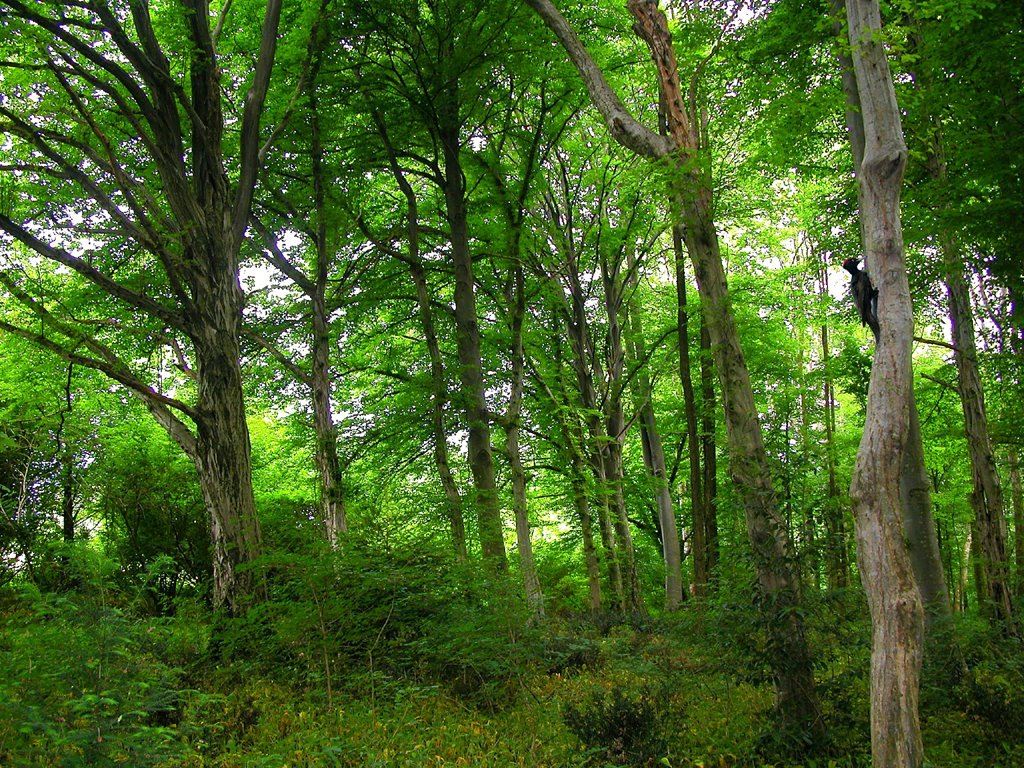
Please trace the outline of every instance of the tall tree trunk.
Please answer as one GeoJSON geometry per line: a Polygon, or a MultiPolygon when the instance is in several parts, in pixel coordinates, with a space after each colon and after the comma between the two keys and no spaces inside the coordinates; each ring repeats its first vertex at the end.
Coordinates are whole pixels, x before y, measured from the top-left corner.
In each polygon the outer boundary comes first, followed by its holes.
{"type": "Polygon", "coordinates": [[[865,426],[854,469],[850,493],[854,507],[860,569],[872,616],[871,721],[873,765],[889,768],[918,768],[923,759],[918,706],[924,623],[922,601],[905,543],[900,487],[901,468],[911,420],[912,396],[911,349],[913,317],[904,257],[899,208],[900,191],[907,156],[895,94],[882,41],[880,15],[877,0],[851,0],[847,4],[849,36],[866,141],[858,175],[861,206],[861,226],[867,264],[879,294],[879,322],[881,329],[872,369],[865,426]]]}
{"type": "Polygon", "coordinates": [[[678,610],[684,598],[681,569],[682,563],[680,542],[670,490],[663,446],[653,405],[653,388],[647,369],[647,349],[638,307],[632,295],[635,291],[638,275],[634,258],[631,253],[627,264],[631,278],[629,288],[631,296],[625,302],[624,330],[633,363],[637,368],[634,377],[635,402],[640,421],[643,458],[652,482],[658,516],[665,570],[665,608],[669,611],[678,610]]]}
{"type": "MultiPolygon", "coordinates": [[[[962,406],[972,477],[973,490],[971,501],[975,514],[975,525],[979,535],[976,551],[981,557],[981,566],[986,572],[984,580],[986,590],[979,598],[982,609],[1009,631],[1013,631],[1013,611],[1006,543],[1007,535],[1003,497],[989,431],[979,368],[970,290],[964,274],[965,266],[958,238],[949,226],[940,222],[938,235],[939,247],[943,258],[951,324],[954,360],[957,372],[957,390],[962,406]]],[[[926,164],[930,177],[944,193],[948,184],[948,174],[941,125],[929,114],[925,114],[930,134],[926,144],[926,164]]],[[[915,72],[915,81],[922,90],[931,85],[929,76],[915,72]]],[[[921,48],[920,33],[911,33],[911,44],[914,49],[921,48]]],[[[942,206],[949,207],[943,193],[942,206]]]]}
{"type": "Polygon", "coordinates": [[[60,411],[58,427],[56,431],[56,442],[57,452],[61,466],[61,486],[62,538],[65,543],[72,543],[75,537],[76,518],[75,511],[75,494],[76,486],[74,458],[68,447],[65,430],[67,417],[72,413],[73,403],[72,394],[73,364],[69,363],[64,388],[64,404],[60,411]]]}
{"type": "Polygon", "coordinates": [[[475,501],[481,547],[485,562],[496,572],[507,571],[507,560],[496,487],[490,432],[490,419],[486,400],[477,316],[475,286],[468,230],[465,182],[460,156],[461,146],[456,101],[440,109],[439,137],[444,159],[444,192],[446,213],[450,230],[451,255],[455,276],[454,296],[457,345],[460,367],[460,375],[468,435],[468,459],[474,481],[475,501]]]}
{"type": "Polygon", "coordinates": [[[338,549],[348,526],[343,490],[341,466],[337,446],[337,429],[333,418],[331,405],[330,340],[329,317],[326,302],[328,281],[329,253],[323,160],[324,151],[320,129],[320,120],[316,90],[316,77],[321,59],[317,55],[311,78],[312,83],[309,96],[311,131],[311,161],[313,180],[315,223],[314,237],[315,253],[314,278],[310,293],[312,321],[311,355],[312,359],[310,380],[316,440],[315,456],[320,480],[321,498],[321,512],[331,546],[338,549]]]}
{"type": "Polygon", "coordinates": [[[513,496],[513,508],[516,530],[520,569],[523,580],[527,603],[535,619],[542,619],[544,615],[543,594],[536,570],[531,542],[526,489],[526,476],[522,464],[519,445],[519,434],[524,384],[523,320],[526,314],[524,280],[521,266],[516,263],[506,294],[506,304],[510,308],[511,340],[511,392],[504,423],[506,438],[505,447],[510,467],[513,496]]]}
{"type": "MultiPolygon", "coordinates": [[[[827,319],[821,324],[820,334],[823,376],[822,393],[824,408],[825,452],[828,479],[825,516],[827,538],[825,550],[828,563],[828,587],[831,592],[849,585],[849,567],[842,509],[837,480],[835,456],[835,402],[833,385],[831,376],[829,334],[827,319]]],[[[823,264],[819,274],[819,290],[822,296],[827,295],[827,273],[823,264]]]]}
{"type": "Polygon", "coordinates": [[[684,410],[687,428],[686,436],[688,452],[689,476],[689,491],[692,526],[692,545],[695,594],[699,597],[707,596],[711,560],[708,543],[708,523],[705,512],[701,456],[701,445],[698,435],[698,419],[689,348],[689,311],[687,297],[683,235],[680,226],[674,226],[672,231],[677,303],[677,330],[680,380],[684,398],[684,410]]]}
{"type": "Polygon", "coordinates": [[[408,251],[404,257],[395,252],[407,265],[414,285],[418,312],[430,363],[431,428],[433,443],[433,458],[445,496],[452,543],[458,563],[466,563],[468,556],[462,497],[450,466],[446,425],[446,411],[449,401],[448,386],[434,319],[430,293],[420,247],[420,233],[417,194],[399,165],[397,155],[390,140],[387,128],[381,115],[375,113],[374,118],[380,136],[384,144],[392,174],[406,200],[406,220],[408,251]]]}
{"type": "Polygon", "coordinates": [[[601,268],[608,322],[607,357],[607,389],[605,411],[607,440],[603,448],[609,500],[611,505],[616,548],[627,598],[627,610],[644,614],[645,610],[638,574],[634,546],[624,498],[624,474],[623,451],[626,428],[622,401],[624,382],[624,354],[620,316],[625,286],[617,273],[620,265],[613,265],[602,253],[601,268]]]}
{"type": "Polygon", "coordinates": [[[1016,448],[1009,448],[1008,455],[1015,540],[1015,567],[1016,571],[1015,590],[1015,595],[1018,600],[1024,600],[1024,490],[1022,486],[1019,457],[1016,448]]]}
{"type": "Polygon", "coordinates": [[[569,476],[574,508],[580,524],[588,583],[588,604],[590,612],[596,615],[602,609],[602,594],[599,562],[593,534],[593,522],[586,480],[587,472],[583,430],[578,420],[578,409],[564,409],[573,416],[565,415],[559,404],[571,402],[567,391],[561,344],[556,344],[555,350],[558,396],[548,390],[550,401],[554,403],[570,469],[569,476]]]}
{"type": "MultiPolygon", "coordinates": [[[[970,295],[958,249],[951,233],[947,232],[940,239],[946,267],[946,285],[948,294],[957,378],[957,388],[963,411],[973,487],[971,498],[978,538],[975,555],[985,572],[986,591],[978,597],[982,609],[1008,631],[1014,632],[1012,598],[1007,548],[1007,531],[1003,497],[988,426],[983,390],[979,373],[970,295]]],[[[944,162],[937,154],[934,160],[944,169],[944,162]]],[[[944,178],[944,171],[936,172],[944,178]]]]}
{"type": "Polygon", "coordinates": [[[572,353],[572,363],[583,408],[587,415],[587,431],[590,447],[590,464],[594,478],[600,536],[610,584],[614,594],[618,611],[625,611],[627,606],[623,575],[615,542],[612,520],[612,507],[609,489],[606,445],[609,439],[602,427],[596,390],[594,384],[595,372],[590,365],[598,366],[590,338],[585,306],[585,299],[579,278],[578,266],[574,254],[568,254],[564,267],[570,296],[570,305],[567,320],[567,333],[572,353]]]}
{"type": "Polygon", "coordinates": [[[714,384],[714,364],[709,335],[701,314],[700,343],[701,417],[701,453],[704,468],[702,483],[704,493],[703,501],[707,555],[707,570],[710,587],[715,584],[719,557],[717,507],[718,476],[717,471],[716,396],[714,384]]]}

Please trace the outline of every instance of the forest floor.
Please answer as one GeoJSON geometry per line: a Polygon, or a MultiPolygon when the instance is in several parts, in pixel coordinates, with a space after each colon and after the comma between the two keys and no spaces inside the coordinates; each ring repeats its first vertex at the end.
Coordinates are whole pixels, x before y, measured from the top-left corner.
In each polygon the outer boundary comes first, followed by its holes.
{"type": "MultiPolygon", "coordinates": [[[[830,742],[823,745],[782,737],[771,721],[771,684],[761,660],[750,609],[691,606],[669,618],[626,621],[613,617],[553,619],[534,627],[518,623],[496,606],[445,613],[443,624],[423,619],[423,600],[395,601],[361,626],[352,614],[331,613],[325,601],[279,601],[274,610],[230,620],[216,619],[198,600],[180,600],[172,616],[149,615],[143,606],[107,589],[46,593],[25,584],[0,588],[0,765],[231,768],[323,766],[655,766],[857,768],[870,765],[867,702],[868,629],[863,621],[840,620],[835,608],[819,606],[811,637],[820,662],[817,675],[830,742]]],[[[969,629],[971,680],[941,684],[942,672],[927,674],[922,692],[922,719],[928,764],[936,768],[1024,766],[1024,683],[1021,660],[1004,655],[1005,647],[969,629]]]]}

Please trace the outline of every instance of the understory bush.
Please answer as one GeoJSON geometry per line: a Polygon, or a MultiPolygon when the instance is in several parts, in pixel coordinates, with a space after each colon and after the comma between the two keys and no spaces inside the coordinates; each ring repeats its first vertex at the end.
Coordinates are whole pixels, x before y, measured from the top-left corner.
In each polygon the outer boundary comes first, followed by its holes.
{"type": "Polygon", "coordinates": [[[617,687],[610,691],[600,690],[592,692],[582,703],[567,703],[562,716],[567,727],[579,740],[584,749],[585,759],[589,765],[613,765],[640,766],[649,764],[665,755],[665,738],[663,726],[663,708],[648,690],[629,694],[617,687]]]}
{"type": "Polygon", "coordinates": [[[18,594],[6,596],[0,647],[0,764],[23,766],[74,766],[120,764],[143,767],[165,764],[183,752],[180,711],[190,691],[182,685],[181,667],[174,665],[176,655],[185,651],[162,620],[137,618],[93,595],[69,594],[43,594],[30,585],[21,585],[18,594]]]}

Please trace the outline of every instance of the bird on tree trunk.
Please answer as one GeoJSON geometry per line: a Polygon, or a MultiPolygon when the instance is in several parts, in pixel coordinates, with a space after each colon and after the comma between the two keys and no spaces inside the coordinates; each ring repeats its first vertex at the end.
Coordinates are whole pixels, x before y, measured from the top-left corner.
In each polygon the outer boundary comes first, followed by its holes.
{"type": "Polygon", "coordinates": [[[863,325],[869,325],[877,342],[880,332],[877,315],[878,290],[873,287],[867,273],[859,268],[860,258],[849,258],[844,261],[842,266],[851,274],[850,290],[863,325]]]}

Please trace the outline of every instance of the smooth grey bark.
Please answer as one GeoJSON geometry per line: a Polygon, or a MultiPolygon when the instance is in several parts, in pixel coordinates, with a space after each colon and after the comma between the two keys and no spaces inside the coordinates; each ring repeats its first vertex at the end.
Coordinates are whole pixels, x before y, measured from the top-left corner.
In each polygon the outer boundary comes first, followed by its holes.
{"type": "Polygon", "coordinates": [[[800,583],[792,564],[788,530],[779,515],[749,377],[731,307],[714,221],[707,161],[692,115],[687,113],[666,18],[653,1],[631,0],[626,4],[636,21],[634,29],[649,47],[657,72],[669,137],[660,136],[632,118],[607,83],[599,66],[594,62],[571,27],[550,0],[526,0],[558,38],[583,79],[594,106],[600,111],[614,139],[641,156],[673,163],[672,196],[688,252],[693,263],[722,390],[731,472],[742,500],[762,601],[778,712],[784,728],[824,736],[824,728],[815,690],[811,660],[800,611],[800,583]]]}
{"type": "Polygon", "coordinates": [[[880,13],[877,0],[849,0],[847,7],[849,38],[865,136],[863,159],[858,167],[862,236],[869,273],[879,292],[878,316],[881,329],[871,375],[865,427],[854,468],[850,492],[854,507],[860,571],[872,616],[871,727],[873,765],[889,768],[918,768],[924,761],[918,707],[924,628],[922,598],[905,543],[900,481],[911,419],[912,395],[911,348],[913,332],[913,315],[904,257],[899,198],[907,156],[895,93],[882,41],[880,13]]]}

